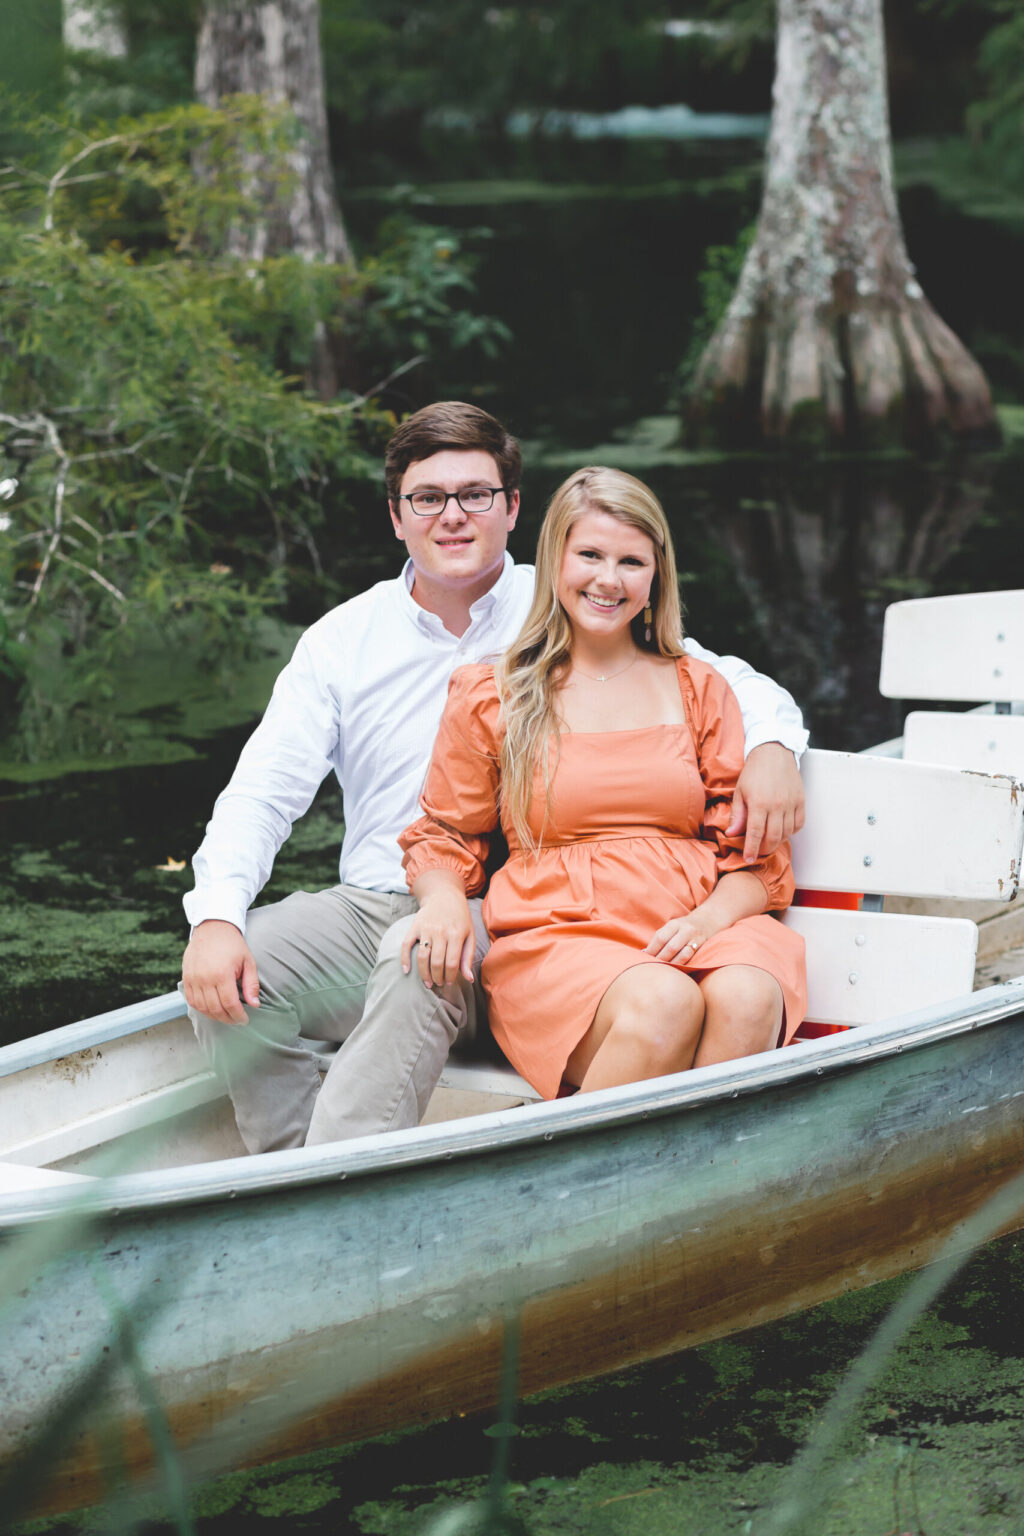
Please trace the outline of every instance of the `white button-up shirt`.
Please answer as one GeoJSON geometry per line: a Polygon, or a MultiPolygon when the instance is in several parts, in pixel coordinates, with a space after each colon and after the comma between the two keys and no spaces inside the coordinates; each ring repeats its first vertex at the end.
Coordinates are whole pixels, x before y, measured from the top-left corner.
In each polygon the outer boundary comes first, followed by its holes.
{"type": "MultiPolygon", "coordinates": [[[[418,802],[453,669],[466,663],[493,661],[517,636],[533,598],[533,567],[516,565],[506,553],[503,572],[493,588],[472,605],[469,629],[459,638],[412,598],[412,562],[398,578],[380,583],[331,611],[302,634],[292,658],[278,677],[268,709],[243,750],[229,784],[217,800],[204,840],[193,860],[196,888],[183,899],[191,926],[211,918],[227,919],[244,932],[246,912],[271,873],[273,862],[294,821],[307,810],[325,776],[333,770],[343,792],[345,829],[339,867],[340,882],[375,891],[406,891],[397,835],[418,815],[418,802]]],[[[780,741],[799,756],[808,743],[799,710],[788,693],[735,657],[719,658],[687,638],[686,651],[716,666],[732,687],[743,711],[747,752],[767,741],[780,741]]]]}

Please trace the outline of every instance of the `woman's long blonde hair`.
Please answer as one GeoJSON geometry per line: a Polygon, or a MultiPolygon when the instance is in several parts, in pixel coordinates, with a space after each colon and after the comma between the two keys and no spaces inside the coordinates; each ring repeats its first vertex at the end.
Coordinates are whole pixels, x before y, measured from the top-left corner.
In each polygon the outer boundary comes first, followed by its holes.
{"type": "Polygon", "coordinates": [[[650,642],[646,638],[642,615],[633,621],[632,636],[638,648],[670,659],[683,655],[683,629],[674,551],[669,527],[659,500],[645,484],[625,472],[605,467],[586,467],[572,474],[555,492],[547,508],[538,543],[534,600],[520,633],[495,667],[505,730],[501,752],[502,804],[522,849],[531,851],[539,845],[529,829],[528,818],[538,761],[543,771],[546,819],[551,780],[549,744],[560,728],[554,698],[571,661],[572,627],[556,592],[568,536],[575,523],[589,511],[603,512],[648,535],[655,549],[655,571],[649,600],[653,611],[650,642]]]}

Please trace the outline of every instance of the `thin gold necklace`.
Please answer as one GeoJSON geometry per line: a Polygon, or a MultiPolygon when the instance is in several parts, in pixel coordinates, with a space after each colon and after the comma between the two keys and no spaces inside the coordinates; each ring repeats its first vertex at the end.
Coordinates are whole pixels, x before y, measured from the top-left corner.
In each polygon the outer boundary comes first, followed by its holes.
{"type": "Polygon", "coordinates": [[[597,681],[602,684],[621,675],[639,660],[640,652],[636,651],[631,661],[614,673],[602,675],[589,674],[573,662],[573,671],[591,680],[597,681]]]}

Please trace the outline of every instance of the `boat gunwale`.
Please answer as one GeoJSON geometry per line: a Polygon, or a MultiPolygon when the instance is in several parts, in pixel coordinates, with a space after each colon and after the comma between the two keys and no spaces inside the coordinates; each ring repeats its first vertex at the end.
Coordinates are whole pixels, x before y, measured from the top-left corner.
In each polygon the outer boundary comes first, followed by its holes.
{"type": "Polygon", "coordinates": [[[156,1210],[270,1194],[444,1164],[645,1121],[854,1069],[858,1066],[896,1056],[1024,1014],[1023,975],[935,1006],[778,1051],[589,1094],[318,1146],[291,1149],[155,1171],[98,1177],[82,1185],[13,1193],[0,1199],[0,1232],[72,1214],[90,1217],[156,1210]]]}
{"type": "Polygon", "coordinates": [[[0,1047],[0,1079],[47,1063],[82,1050],[114,1041],[188,1016],[186,1005],[181,993],[173,991],[59,1027],[49,1031],[0,1047]]]}

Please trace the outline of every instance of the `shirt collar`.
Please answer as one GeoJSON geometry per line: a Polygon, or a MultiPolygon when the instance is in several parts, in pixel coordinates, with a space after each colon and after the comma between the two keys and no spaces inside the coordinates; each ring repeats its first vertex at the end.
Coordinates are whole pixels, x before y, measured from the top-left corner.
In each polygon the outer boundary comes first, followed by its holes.
{"type": "MultiPolygon", "coordinates": [[[[471,625],[503,611],[512,600],[514,587],[514,561],[506,549],[501,573],[493,586],[470,607],[471,625]]],[[[415,573],[411,557],[406,562],[399,578],[399,592],[400,602],[410,617],[422,628],[432,633],[448,633],[439,617],[416,603],[412,596],[415,573]]]]}

